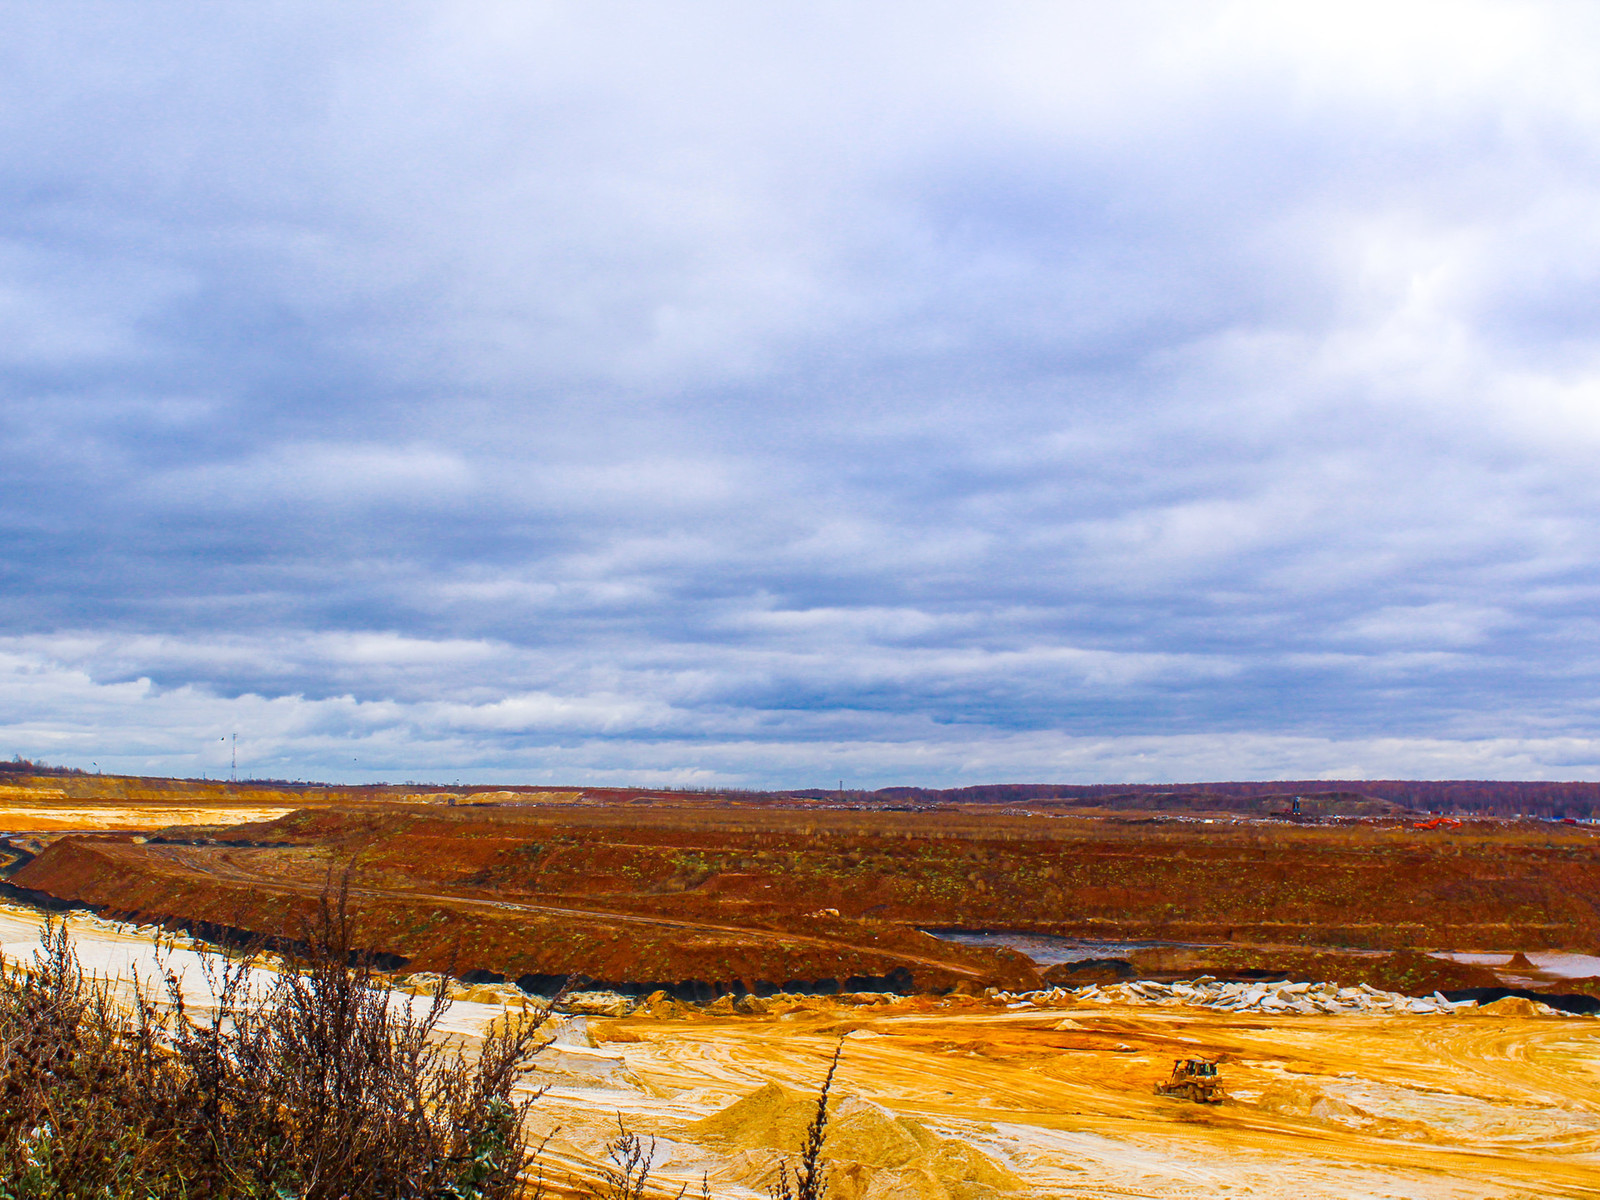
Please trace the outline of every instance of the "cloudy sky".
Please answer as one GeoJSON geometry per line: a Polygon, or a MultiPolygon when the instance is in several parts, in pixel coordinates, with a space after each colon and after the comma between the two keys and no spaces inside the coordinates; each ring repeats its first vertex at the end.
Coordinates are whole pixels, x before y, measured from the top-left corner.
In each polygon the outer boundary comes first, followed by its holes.
{"type": "Polygon", "coordinates": [[[0,2],[0,752],[107,770],[216,775],[237,731],[241,774],[302,778],[790,786],[1343,777],[1596,778],[1600,755],[1600,9],[1574,4],[648,3],[102,3],[0,2]]]}

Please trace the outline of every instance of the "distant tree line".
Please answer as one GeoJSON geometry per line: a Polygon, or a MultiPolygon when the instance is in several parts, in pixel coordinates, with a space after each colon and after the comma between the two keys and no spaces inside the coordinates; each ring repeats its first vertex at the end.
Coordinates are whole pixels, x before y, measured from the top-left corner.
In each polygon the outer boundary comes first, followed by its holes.
{"type": "MultiPolygon", "coordinates": [[[[997,784],[948,789],[889,787],[870,792],[848,792],[849,799],[901,803],[938,803],[942,802],[1014,804],[1032,801],[1070,801],[1089,807],[1100,801],[1139,796],[1203,795],[1241,797],[1326,793],[1331,789],[1393,801],[1415,811],[1491,815],[1589,818],[1600,812],[1600,782],[1351,780],[1262,781],[1258,782],[1216,782],[1151,785],[1108,784],[1086,785],[1034,784],[997,784]]],[[[822,799],[838,796],[837,791],[818,789],[787,794],[822,799]]]]}
{"type": "Polygon", "coordinates": [[[88,774],[83,769],[55,766],[42,762],[32,761],[17,755],[10,761],[0,760],[0,773],[24,775],[81,775],[88,774]]]}
{"type": "MultiPolygon", "coordinates": [[[[787,797],[882,804],[986,803],[1010,805],[1032,801],[1069,801],[1088,807],[1107,800],[1144,796],[1248,797],[1327,793],[1334,790],[1388,800],[1418,812],[1473,813],[1486,815],[1590,818],[1600,814],[1600,781],[1368,780],[1277,780],[1149,784],[994,784],[945,789],[898,786],[872,790],[809,789],[762,792],[728,788],[584,789],[574,784],[570,789],[631,795],[647,793],[715,795],[722,799],[755,800],[787,797]]],[[[338,787],[341,792],[379,794],[398,786],[380,782],[357,785],[340,785],[250,777],[238,781],[239,785],[293,789],[338,787]]],[[[85,775],[85,770],[28,760],[18,755],[9,761],[0,760],[0,774],[33,775],[85,775]]],[[[553,785],[479,785],[454,789],[463,792],[549,790],[553,785]]],[[[436,785],[407,783],[408,787],[431,787],[436,785]]]]}

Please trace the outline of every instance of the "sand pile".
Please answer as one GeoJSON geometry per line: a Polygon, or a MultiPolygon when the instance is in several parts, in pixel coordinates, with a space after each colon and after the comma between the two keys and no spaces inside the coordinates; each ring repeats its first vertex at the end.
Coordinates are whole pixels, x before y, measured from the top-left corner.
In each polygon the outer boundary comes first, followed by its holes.
{"type": "Polygon", "coordinates": [[[645,998],[634,1012],[634,1016],[648,1016],[656,1019],[667,1020],[682,1019],[690,1010],[688,1006],[673,998],[665,990],[657,990],[645,998]]]}
{"type": "Polygon", "coordinates": [[[1347,1126],[1362,1127],[1375,1123],[1372,1114],[1339,1098],[1327,1095],[1312,1083],[1302,1080],[1286,1080],[1271,1085],[1256,1102],[1258,1106],[1268,1111],[1293,1116],[1306,1117],[1347,1126]]]}
{"type": "Polygon", "coordinates": [[[1548,1005],[1518,996],[1506,996],[1488,1004],[1478,1006],[1475,1011],[1478,1014],[1505,1017],[1531,1018],[1536,1017],[1560,1017],[1566,1014],[1548,1005]]]}
{"type": "Polygon", "coordinates": [[[627,1015],[634,1008],[634,1001],[629,997],[620,993],[605,991],[572,992],[561,998],[557,1006],[561,1010],[566,1012],[616,1018],[627,1015]]]}
{"type": "Polygon", "coordinates": [[[737,996],[725,994],[709,1004],[702,1007],[702,1012],[713,1015],[762,1015],[770,1012],[771,1002],[750,994],[737,996]]]}
{"type": "Polygon", "coordinates": [[[1433,1132],[1426,1125],[1413,1121],[1397,1120],[1374,1114],[1337,1096],[1328,1094],[1314,1083],[1304,1080],[1283,1080],[1270,1086],[1256,1102],[1258,1107],[1269,1112],[1311,1120],[1376,1136],[1414,1140],[1432,1138],[1433,1132]]]}
{"type": "Polygon", "coordinates": [[[522,1003],[527,997],[513,985],[467,984],[450,976],[432,972],[413,972],[392,979],[389,986],[394,990],[420,996],[430,997],[442,985],[449,1000],[506,1005],[522,1003]]]}
{"type": "Polygon", "coordinates": [[[461,994],[455,998],[477,1003],[506,1006],[515,1006],[527,1003],[528,996],[513,985],[480,984],[467,987],[461,994]]]}
{"type": "MultiPolygon", "coordinates": [[[[941,1138],[917,1122],[856,1096],[840,1095],[830,1100],[829,1121],[822,1155],[834,1166],[832,1196],[839,1200],[889,1200],[892,1196],[922,1200],[988,1200],[1021,1190],[1023,1182],[991,1158],[955,1139],[941,1138]]],[[[742,1151],[735,1160],[735,1172],[741,1182],[760,1190],[775,1180],[782,1157],[797,1157],[816,1112],[816,1099],[770,1083],[690,1127],[692,1138],[731,1151],[742,1151]]]]}

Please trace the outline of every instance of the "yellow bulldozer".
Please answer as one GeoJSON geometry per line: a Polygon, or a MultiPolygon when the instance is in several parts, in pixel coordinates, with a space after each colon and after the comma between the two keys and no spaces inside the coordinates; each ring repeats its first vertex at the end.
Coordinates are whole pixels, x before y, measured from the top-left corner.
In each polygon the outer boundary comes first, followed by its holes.
{"type": "Polygon", "coordinates": [[[1201,1059],[1180,1059],[1175,1061],[1171,1076],[1163,1083],[1156,1084],[1155,1090],[1158,1095],[1184,1097],[1196,1103],[1218,1104],[1222,1102],[1225,1095],[1215,1062],[1201,1059]]]}

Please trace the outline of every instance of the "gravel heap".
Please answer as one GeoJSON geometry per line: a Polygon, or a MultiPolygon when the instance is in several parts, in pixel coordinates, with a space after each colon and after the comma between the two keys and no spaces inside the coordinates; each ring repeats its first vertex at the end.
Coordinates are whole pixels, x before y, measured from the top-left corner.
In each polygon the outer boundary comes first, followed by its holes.
{"type": "MultiPolygon", "coordinates": [[[[991,988],[984,993],[987,1000],[1013,1009],[1067,1007],[1090,1004],[1205,1008],[1222,1012],[1246,1012],[1270,1015],[1445,1015],[1465,1010],[1502,1015],[1545,1016],[1569,1015],[1539,1002],[1509,998],[1481,1007],[1471,1000],[1451,1001],[1439,992],[1421,998],[1377,989],[1365,983],[1345,988],[1330,982],[1225,982],[1203,976],[1195,980],[1175,982],[1131,981],[1073,989],[1058,987],[1033,992],[1013,993],[991,988]]],[[[632,1014],[672,1018],[693,1010],[718,1015],[761,1015],[786,1001],[814,1005],[820,1002],[858,1006],[890,1006],[909,1002],[896,994],[856,993],[824,997],[776,996],[768,998],[725,996],[712,1003],[698,1006],[667,1001],[661,992],[643,1000],[610,992],[569,993],[557,1006],[560,1011],[610,1017],[632,1014]]]]}
{"type": "Polygon", "coordinates": [[[1441,1015],[1476,1007],[1474,1000],[1450,1001],[1438,992],[1421,998],[1388,992],[1364,984],[1345,988],[1329,982],[1223,982],[1203,977],[1192,981],[1169,983],[1142,981],[1090,986],[1079,989],[1058,988],[1020,995],[1000,993],[995,996],[1015,1007],[1078,1003],[1202,1007],[1219,1011],[1290,1015],[1404,1014],[1441,1015]]]}
{"type": "Polygon", "coordinates": [[[1220,1011],[1310,1015],[1319,1014],[1368,1013],[1448,1014],[1463,1008],[1477,1007],[1473,1001],[1450,1002],[1440,992],[1421,998],[1381,990],[1365,984],[1342,988],[1333,983],[1279,982],[1228,983],[1200,980],[1190,983],[1163,984],[1138,982],[1094,989],[1098,996],[1080,996],[1080,1000],[1116,1002],[1119,990],[1130,997],[1124,1002],[1202,1006],[1220,1011]]]}

